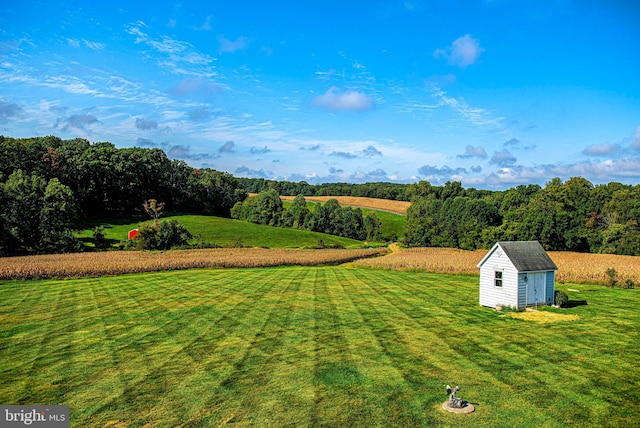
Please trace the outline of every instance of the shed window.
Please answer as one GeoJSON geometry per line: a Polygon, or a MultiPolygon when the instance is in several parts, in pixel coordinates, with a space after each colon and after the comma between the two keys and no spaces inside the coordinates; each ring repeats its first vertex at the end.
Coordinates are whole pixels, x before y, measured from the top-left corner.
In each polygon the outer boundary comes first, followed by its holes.
{"type": "Polygon", "coordinates": [[[494,282],[496,287],[502,287],[502,276],[503,272],[501,271],[495,271],[495,278],[494,282]]]}

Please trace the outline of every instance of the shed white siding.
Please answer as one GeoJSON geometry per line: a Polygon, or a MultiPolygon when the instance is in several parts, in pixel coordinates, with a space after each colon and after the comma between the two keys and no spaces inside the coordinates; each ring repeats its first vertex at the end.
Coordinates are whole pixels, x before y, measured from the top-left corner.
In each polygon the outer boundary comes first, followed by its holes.
{"type": "Polygon", "coordinates": [[[484,306],[493,307],[499,305],[516,307],[518,304],[518,273],[515,267],[502,251],[494,251],[490,258],[485,261],[480,273],[480,290],[479,294],[480,304],[484,306]],[[495,271],[502,271],[502,288],[495,285],[495,271]]]}

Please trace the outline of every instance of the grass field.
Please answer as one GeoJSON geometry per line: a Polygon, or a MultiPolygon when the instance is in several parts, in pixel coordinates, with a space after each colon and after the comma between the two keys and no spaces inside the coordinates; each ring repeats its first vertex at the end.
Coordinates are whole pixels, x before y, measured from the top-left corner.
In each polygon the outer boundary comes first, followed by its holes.
{"type": "MultiPolygon", "coordinates": [[[[203,241],[227,247],[236,245],[240,243],[245,246],[252,247],[291,248],[307,248],[317,246],[319,238],[328,246],[341,246],[347,248],[355,248],[362,247],[363,243],[359,241],[311,231],[269,227],[242,221],[213,216],[191,215],[163,216],[161,220],[176,219],[195,236],[203,241]]],[[[139,217],[120,220],[110,219],[94,220],[90,227],[80,232],[78,236],[89,242],[93,234],[93,227],[103,224],[105,236],[113,245],[126,240],[128,231],[138,227],[139,222],[148,221],[149,217],[139,217]]]]}
{"type": "MultiPolygon", "coordinates": [[[[575,305],[565,310],[549,310],[552,322],[521,319],[478,306],[477,277],[338,267],[289,267],[249,269],[205,269],[58,281],[4,282],[0,287],[0,404],[67,404],[71,407],[72,426],[185,426],[397,426],[639,426],[640,393],[640,311],[640,290],[599,289],[588,293],[568,292],[575,305]],[[477,406],[471,415],[446,414],[441,408],[447,384],[463,386],[459,395],[477,406]]],[[[572,289],[582,290],[589,287],[571,284],[572,289]]]]}

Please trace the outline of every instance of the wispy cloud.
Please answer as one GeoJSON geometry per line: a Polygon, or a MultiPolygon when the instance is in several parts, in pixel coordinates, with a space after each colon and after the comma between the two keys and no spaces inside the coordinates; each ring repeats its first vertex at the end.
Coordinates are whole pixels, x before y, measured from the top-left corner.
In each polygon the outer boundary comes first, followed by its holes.
{"type": "Polygon", "coordinates": [[[342,157],[346,159],[363,158],[370,158],[379,156],[383,155],[381,151],[376,148],[372,145],[369,146],[362,150],[354,152],[334,151],[329,154],[329,156],[333,156],[342,157]]]}
{"type": "Polygon", "coordinates": [[[187,42],[178,40],[172,37],[166,35],[154,38],[148,34],[150,27],[142,21],[135,22],[137,23],[127,25],[125,29],[128,33],[136,37],[135,43],[146,45],[155,52],[164,55],[156,61],[160,66],[168,69],[175,74],[184,74],[199,75],[205,77],[212,77],[217,76],[213,63],[218,59],[196,49],[193,45],[187,42]]]}
{"type": "Polygon", "coordinates": [[[564,180],[571,177],[582,176],[593,182],[607,183],[613,181],[634,184],[640,179],[640,157],[629,157],[615,160],[609,159],[598,162],[581,162],[566,164],[550,164],[527,167],[523,166],[517,166],[501,168],[483,177],[464,179],[464,185],[488,187],[503,188],[520,184],[543,184],[556,176],[564,180]]]}
{"type": "Polygon", "coordinates": [[[347,159],[353,159],[358,157],[358,155],[351,153],[346,152],[334,151],[329,154],[329,156],[333,156],[340,157],[347,159]]]}
{"type": "Polygon", "coordinates": [[[439,167],[435,165],[425,165],[417,169],[418,173],[434,183],[439,183],[450,180],[458,181],[462,181],[463,174],[467,174],[467,170],[461,167],[453,168],[446,165],[439,167]]]}
{"type": "Polygon", "coordinates": [[[634,149],[640,149],[640,125],[639,125],[634,133],[631,138],[631,143],[630,147],[634,149]]]}
{"type": "Polygon", "coordinates": [[[479,158],[484,159],[488,156],[484,148],[480,146],[475,147],[471,145],[467,145],[465,149],[465,153],[463,154],[457,155],[458,158],[466,159],[471,158],[479,158]]]}
{"type": "Polygon", "coordinates": [[[437,58],[443,57],[448,60],[449,64],[458,66],[464,68],[475,63],[480,55],[485,50],[480,45],[479,40],[474,38],[469,34],[467,34],[453,41],[451,45],[444,49],[436,49],[433,55],[437,58]]]}
{"type": "Polygon", "coordinates": [[[265,146],[261,148],[259,147],[251,147],[250,149],[250,153],[253,154],[264,154],[272,151],[265,145],[265,146]]]}
{"type": "Polygon", "coordinates": [[[340,92],[338,87],[332,86],[322,95],[317,96],[312,100],[313,105],[329,110],[336,111],[354,110],[363,111],[372,109],[374,106],[373,99],[363,93],[356,91],[352,91],[340,92]]]}
{"type": "Polygon", "coordinates": [[[247,37],[239,37],[234,41],[227,39],[222,35],[218,37],[218,41],[220,45],[218,49],[218,53],[232,53],[241,50],[245,49],[248,45],[249,41],[247,37]]]}
{"type": "Polygon", "coordinates": [[[430,88],[431,95],[439,101],[438,106],[445,106],[451,108],[472,124],[477,126],[488,127],[492,127],[499,130],[503,129],[504,117],[493,117],[491,113],[487,110],[482,108],[472,107],[461,98],[450,97],[449,95],[439,87],[435,86],[430,88]]]}
{"type": "Polygon", "coordinates": [[[137,117],[135,123],[136,128],[142,130],[146,130],[157,129],[158,127],[158,123],[154,120],[141,117],[137,117]]]}
{"type": "Polygon", "coordinates": [[[181,97],[188,97],[206,99],[221,91],[222,89],[218,84],[208,79],[196,76],[190,76],[180,80],[177,85],[167,90],[167,92],[173,95],[181,97]]]}
{"type": "Polygon", "coordinates": [[[515,165],[517,161],[517,158],[511,154],[508,150],[504,150],[495,152],[493,156],[492,156],[490,160],[490,164],[493,164],[502,167],[506,167],[515,165]]]}
{"type": "Polygon", "coordinates": [[[262,168],[258,170],[250,168],[244,165],[243,165],[235,169],[235,174],[251,178],[260,178],[269,179],[274,177],[273,173],[269,171],[266,171],[262,168]]]}
{"type": "Polygon", "coordinates": [[[10,119],[16,118],[21,112],[22,108],[15,103],[11,103],[0,99],[0,123],[6,123],[10,119]]]}
{"type": "Polygon", "coordinates": [[[209,31],[212,29],[211,25],[213,16],[209,15],[205,18],[205,21],[199,26],[195,27],[196,30],[205,31],[209,31]]]}
{"type": "Polygon", "coordinates": [[[94,115],[90,114],[74,114],[70,116],[65,118],[59,118],[58,121],[54,127],[56,127],[63,124],[62,131],[66,132],[73,128],[81,130],[85,130],[92,125],[101,123],[94,115]]]}
{"type": "Polygon", "coordinates": [[[519,150],[532,150],[536,148],[538,146],[534,145],[524,145],[522,141],[517,138],[514,137],[503,143],[503,147],[508,148],[519,150]]]}
{"type": "Polygon", "coordinates": [[[96,51],[103,50],[105,46],[104,44],[98,42],[94,42],[84,39],[75,39],[67,38],[66,40],[68,45],[75,48],[79,48],[83,46],[96,51]]]}
{"type": "Polygon", "coordinates": [[[221,153],[231,153],[235,152],[234,147],[235,149],[235,145],[234,141],[227,141],[220,147],[218,151],[221,153]]]}
{"type": "Polygon", "coordinates": [[[583,150],[582,154],[589,156],[598,156],[596,157],[605,156],[609,156],[614,154],[618,152],[619,148],[618,146],[607,142],[602,144],[595,144],[591,145],[583,150]]]}
{"type": "Polygon", "coordinates": [[[192,160],[197,161],[207,159],[216,158],[217,156],[206,153],[191,153],[191,146],[185,145],[175,145],[168,148],[167,154],[170,158],[174,158],[192,160]]]}

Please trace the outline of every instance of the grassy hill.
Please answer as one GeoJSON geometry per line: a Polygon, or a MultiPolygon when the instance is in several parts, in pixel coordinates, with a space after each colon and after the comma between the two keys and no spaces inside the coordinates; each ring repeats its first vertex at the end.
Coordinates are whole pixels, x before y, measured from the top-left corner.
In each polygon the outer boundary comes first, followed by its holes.
{"type": "MultiPolygon", "coordinates": [[[[360,241],[311,231],[277,228],[224,218],[211,216],[186,215],[170,215],[161,219],[176,219],[188,229],[196,238],[192,242],[201,241],[227,247],[240,245],[252,247],[287,248],[304,248],[317,247],[321,239],[325,246],[339,246],[347,248],[356,248],[366,246],[360,241]]],[[[402,212],[406,212],[407,202],[391,201],[369,198],[345,197],[336,197],[341,204],[361,208],[363,215],[373,211],[382,223],[382,236],[388,240],[401,240],[405,235],[406,217],[402,212]]],[[[113,245],[126,241],[128,231],[137,227],[140,222],[149,221],[149,216],[93,219],[88,222],[88,227],[77,234],[86,244],[91,246],[93,227],[100,225],[104,227],[105,237],[113,245]]],[[[312,211],[318,202],[325,202],[330,197],[316,197],[306,203],[312,211]]],[[[284,206],[288,208],[293,198],[282,197],[284,206]]]]}
{"type": "MultiPolygon", "coordinates": [[[[164,217],[160,220],[171,219],[177,220],[183,225],[197,238],[193,241],[199,240],[223,246],[240,246],[279,248],[308,248],[318,246],[320,239],[327,246],[341,246],[347,248],[354,248],[363,247],[364,243],[356,240],[320,233],[302,230],[270,227],[241,221],[218,217],[198,215],[176,215],[164,217]]],[[[93,228],[97,225],[104,226],[105,237],[113,244],[126,240],[128,231],[137,227],[140,222],[147,221],[148,217],[93,220],[89,227],[77,235],[87,243],[91,240],[93,228]]]]}
{"type": "MultiPolygon", "coordinates": [[[[363,214],[363,216],[370,212],[375,213],[382,223],[381,233],[384,238],[391,237],[391,240],[401,240],[404,236],[406,224],[406,216],[398,213],[371,208],[366,208],[360,207],[363,214]],[[394,235],[396,239],[393,239],[394,235]]],[[[312,212],[318,202],[311,201],[307,201],[307,205],[312,212]]],[[[283,199],[283,206],[288,209],[292,203],[291,201],[283,199]]],[[[346,204],[341,204],[342,205],[348,205],[346,204]]]]}

